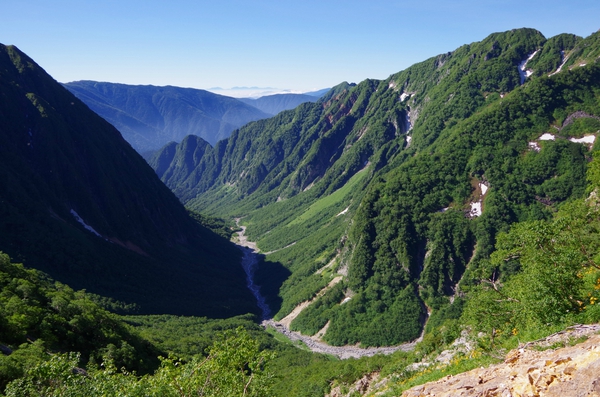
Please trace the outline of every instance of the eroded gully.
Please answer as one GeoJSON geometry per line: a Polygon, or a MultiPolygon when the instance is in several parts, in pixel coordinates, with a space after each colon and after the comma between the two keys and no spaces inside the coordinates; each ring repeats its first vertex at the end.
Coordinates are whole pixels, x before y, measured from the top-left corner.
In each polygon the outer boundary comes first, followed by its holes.
{"type": "MultiPolygon", "coordinates": [[[[247,286],[255,297],[263,319],[262,324],[265,328],[269,326],[292,341],[300,341],[309,348],[312,352],[334,355],[341,359],[356,358],[378,354],[390,354],[397,351],[408,351],[413,350],[416,344],[421,338],[409,343],[405,343],[398,346],[362,348],[355,346],[330,346],[312,337],[300,334],[299,332],[291,331],[287,326],[272,319],[271,313],[264,297],[260,292],[260,287],[254,283],[254,274],[259,262],[256,243],[248,241],[245,235],[245,226],[240,226],[241,230],[238,234],[238,247],[243,251],[242,265],[247,277],[247,286]]],[[[239,219],[236,220],[239,226],[239,219]]]]}

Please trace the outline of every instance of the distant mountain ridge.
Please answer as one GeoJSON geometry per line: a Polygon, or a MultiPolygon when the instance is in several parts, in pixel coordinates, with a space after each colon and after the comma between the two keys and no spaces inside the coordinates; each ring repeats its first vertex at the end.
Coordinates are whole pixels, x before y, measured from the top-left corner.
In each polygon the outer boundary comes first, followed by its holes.
{"type": "Polygon", "coordinates": [[[94,111],[115,126],[129,143],[140,153],[152,151],[160,148],[170,141],[179,141],[189,134],[200,136],[212,145],[228,136],[235,129],[251,121],[269,117],[270,115],[237,100],[203,90],[170,86],[161,87],[148,85],[140,86],[90,81],[78,81],[64,84],[64,86],[90,107],[94,111]]]}
{"type": "Polygon", "coordinates": [[[77,288],[136,305],[141,312],[207,315],[220,317],[257,311],[245,286],[245,276],[239,264],[240,254],[231,243],[196,223],[174,195],[160,182],[155,173],[114,127],[100,117],[53,79],[31,59],[15,47],[0,45],[0,180],[0,250],[28,266],[42,270],[57,280],[77,288]]]}
{"type": "Polygon", "coordinates": [[[278,94],[263,96],[255,99],[249,98],[239,98],[239,100],[256,108],[268,114],[275,115],[282,111],[292,109],[305,102],[316,102],[319,98],[319,96],[304,94],[297,94],[288,93],[284,94],[278,94]]]}
{"type": "Polygon", "coordinates": [[[307,94],[283,94],[271,95],[255,99],[245,98],[233,98],[203,90],[170,86],[134,85],[89,81],[78,81],[62,84],[98,114],[116,127],[127,141],[140,153],[145,154],[161,148],[169,142],[181,142],[186,135],[195,135],[201,137],[213,147],[218,141],[228,137],[233,130],[253,121],[270,117],[284,110],[291,109],[305,102],[314,102],[328,90],[322,90],[307,94]]]}

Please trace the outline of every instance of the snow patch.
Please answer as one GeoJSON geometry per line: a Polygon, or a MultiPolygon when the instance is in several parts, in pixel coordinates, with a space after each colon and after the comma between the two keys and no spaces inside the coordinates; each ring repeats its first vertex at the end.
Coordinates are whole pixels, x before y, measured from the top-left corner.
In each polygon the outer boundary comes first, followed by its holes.
{"type": "Polygon", "coordinates": [[[347,208],[342,211],[335,216],[340,216],[346,214],[348,212],[349,208],[348,206],[347,208]]]}
{"type": "Polygon", "coordinates": [[[412,95],[409,94],[407,93],[402,93],[400,97],[400,101],[403,102],[412,95]]]}
{"type": "Polygon", "coordinates": [[[407,135],[406,138],[406,143],[407,141],[406,147],[408,148],[410,146],[412,139],[413,138],[409,135],[407,135]]]}
{"type": "Polygon", "coordinates": [[[565,54],[564,51],[561,51],[561,57],[563,61],[556,71],[548,75],[550,76],[554,75],[558,73],[562,70],[563,66],[565,65],[569,58],[567,55],[565,58],[565,54]]]}
{"type": "Polygon", "coordinates": [[[470,216],[476,217],[481,216],[482,212],[482,205],[481,201],[476,202],[472,203],[471,204],[470,216]]]}
{"type": "Polygon", "coordinates": [[[351,297],[348,297],[344,298],[340,304],[342,305],[342,304],[346,303],[351,300],[351,297]]]}
{"type": "Polygon", "coordinates": [[[70,212],[75,219],[87,230],[99,237],[102,237],[95,229],[84,222],[84,221],[73,208],[72,210],[71,208],[70,212]]]}
{"type": "Polygon", "coordinates": [[[552,134],[548,133],[545,133],[538,138],[538,139],[543,141],[554,140],[557,138],[552,134]]]}
{"type": "Polygon", "coordinates": [[[529,61],[536,55],[539,50],[537,50],[531,54],[524,60],[520,63],[518,67],[518,71],[520,76],[520,84],[523,85],[527,77],[531,76],[533,72],[531,69],[527,69],[526,66],[528,62],[529,61]]]}
{"type": "Polygon", "coordinates": [[[410,114],[410,109],[409,107],[407,114],[406,112],[405,125],[405,131],[407,132],[411,130],[412,128],[412,126],[410,114]]]}
{"type": "Polygon", "coordinates": [[[539,152],[541,149],[538,143],[534,141],[530,142],[528,142],[528,144],[529,148],[536,151],[537,152],[539,152]]]}
{"type": "Polygon", "coordinates": [[[480,183],[479,186],[481,190],[482,194],[482,196],[485,195],[489,187],[483,183],[480,183]]]}
{"type": "Polygon", "coordinates": [[[471,203],[471,208],[469,214],[472,217],[477,217],[482,215],[482,206],[483,196],[485,195],[489,188],[490,187],[485,184],[480,182],[478,186],[481,192],[481,194],[478,201],[474,202],[471,203]]]}
{"type": "Polygon", "coordinates": [[[569,141],[576,143],[592,144],[595,142],[596,136],[594,135],[588,135],[581,138],[570,138],[569,141]]]}

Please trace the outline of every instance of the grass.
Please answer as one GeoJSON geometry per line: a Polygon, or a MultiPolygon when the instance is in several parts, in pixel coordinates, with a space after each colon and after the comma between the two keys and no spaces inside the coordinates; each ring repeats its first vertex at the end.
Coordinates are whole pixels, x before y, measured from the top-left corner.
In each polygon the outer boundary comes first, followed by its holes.
{"type": "Polygon", "coordinates": [[[352,190],[352,188],[360,182],[367,174],[365,169],[363,169],[350,178],[350,180],[342,187],[331,194],[316,201],[303,213],[290,222],[287,226],[292,226],[306,221],[315,216],[320,212],[325,209],[340,203],[352,190]]]}

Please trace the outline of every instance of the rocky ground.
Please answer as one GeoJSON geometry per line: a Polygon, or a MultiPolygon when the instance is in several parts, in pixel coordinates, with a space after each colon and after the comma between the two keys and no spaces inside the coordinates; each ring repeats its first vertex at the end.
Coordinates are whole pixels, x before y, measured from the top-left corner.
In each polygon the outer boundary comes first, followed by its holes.
{"type": "MultiPolygon", "coordinates": [[[[485,396],[520,397],[547,396],[566,397],[600,396],[600,335],[593,335],[583,343],[554,350],[546,350],[540,351],[532,348],[548,343],[552,344],[552,338],[541,343],[533,343],[509,352],[503,363],[484,368],[475,369],[455,376],[448,376],[438,381],[415,387],[403,393],[402,397],[441,396],[485,396]]],[[[561,335],[555,335],[553,340],[560,340],[561,335]]],[[[597,326],[595,332],[599,331],[597,326]]]]}
{"type": "MultiPolygon", "coordinates": [[[[484,368],[479,368],[454,376],[448,376],[438,381],[416,386],[404,392],[401,397],[442,397],[459,396],[488,397],[531,397],[558,396],[563,397],[600,396],[600,324],[592,325],[577,325],[539,340],[526,343],[507,354],[503,363],[484,368]],[[568,346],[586,338],[590,338],[578,344],[568,346]]],[[[390,377],[380,378],[379,373],[366,375],[353,384],[343,388],[339,386],[333,388],[328,397],[369,396],[391,396],[388,386],[394,380],[390,377]]],[[[456,352],[469,349],[470,341],[464,335],[447,350],[437,356],[418,364],[418,367],[445,365],[452,351],[456,352]]]]}
{"type": "Polygon", "coordinates": [[[236,218],[235,221],[236,221],[236,225],[241,228],[241,231],[237,232],[237,238],[233,241],[237,244],[244,247],[247,247],[255,251],[259,251],[255,242],[250,242],[245,234],[246,226],[241,226],[239,223],[241,218],[236,218]]]}

